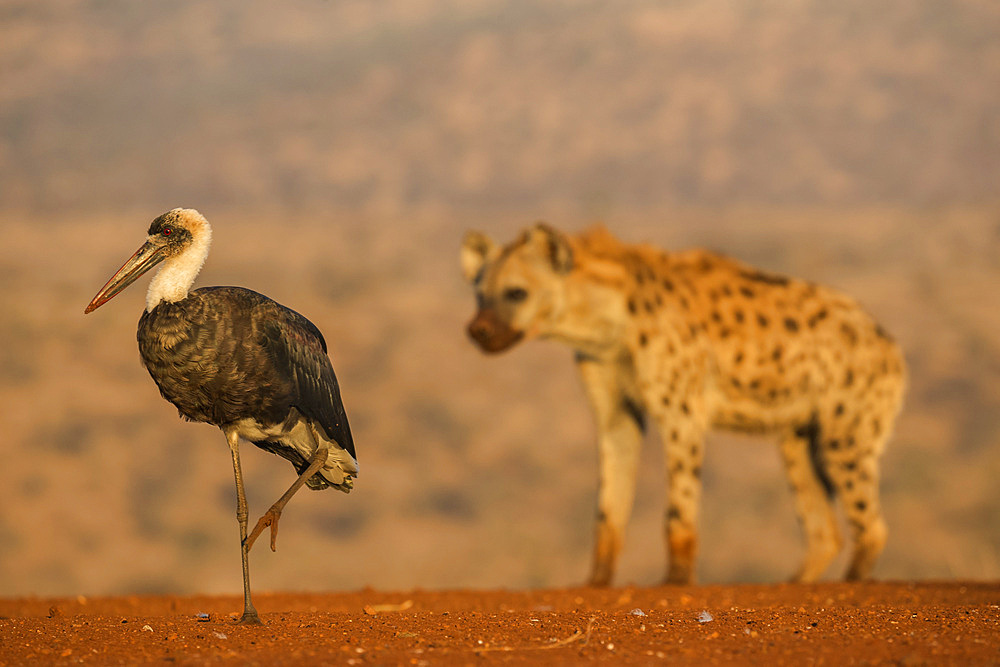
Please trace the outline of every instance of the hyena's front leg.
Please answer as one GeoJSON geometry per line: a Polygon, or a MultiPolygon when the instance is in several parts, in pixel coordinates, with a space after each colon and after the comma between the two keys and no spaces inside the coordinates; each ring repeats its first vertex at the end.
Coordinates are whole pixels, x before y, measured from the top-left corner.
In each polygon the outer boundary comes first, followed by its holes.
{"type": "Polygon", "coordinates": [[[703,410],[696,398],[665,398],[662,402],[663,409],[656,415],[664,445],[668,485],[668,504],[664,527],[669,559],[665,582],[675,584],[685,584],[694,582],[698,538],[697,525],[701,492],[701,471],[706,427],[699,418],[703,410]]]}
{"type": "Polygon", "coordinates": [[[595,552],[589,584],[597,586],[609,585],[613,575],[617,559],[623,544],[626,525],[632,508],[643,429],[643,418],[639,406],[628,397],[622,386],[620,369],[612,364],[607,364],[586,358],[578,358],[577,362],[596,418],[599,432],[599,486],[595,552]]]}
{"type": "Polygon", "coordinates": [[[601,431],[599,438],[600,457],[599,491],[595,549],[590,584],[597,586],[609,585],[624,541],[626,525],[633,505],[641,432],[631,420],[622,415],[612,427],[601,431]]]}

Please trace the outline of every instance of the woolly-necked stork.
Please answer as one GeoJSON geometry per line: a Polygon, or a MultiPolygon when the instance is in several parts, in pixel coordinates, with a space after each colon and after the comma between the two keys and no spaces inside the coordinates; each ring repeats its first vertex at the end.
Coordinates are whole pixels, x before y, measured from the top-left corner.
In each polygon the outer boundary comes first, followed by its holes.
{"type": "Polygon", "coordinates": [[[240,530],[244,591],[244,608],[240,624],[257,624],[261,622],[251,600],[248,553],[257,537],[270,525],[271,547],[274,551],[279,516],[285,504],[303,484],[315,490],[331,487],[348,493],[358,472],[354,444],[337,382],[322,333],[304,316],[252,290],[236,287],[191,288],[208,254],[212,230],[204,217],[195,210],[176,208],[158,217],[150,224],[146,241],[109,280],[84,310],[88,314],[114,297],[151,268],[163,262],[147,289],[146,307],[139,320],[137,338],[142,361],[164,397],[176,406],[183,419],[214,424],[224,432],[231,450],[237,493],[237,514],[240,530]],[[238,446],[240,437],[291,462],[300,476],[262,517],[248,536],[248,512],[238,446]]]}

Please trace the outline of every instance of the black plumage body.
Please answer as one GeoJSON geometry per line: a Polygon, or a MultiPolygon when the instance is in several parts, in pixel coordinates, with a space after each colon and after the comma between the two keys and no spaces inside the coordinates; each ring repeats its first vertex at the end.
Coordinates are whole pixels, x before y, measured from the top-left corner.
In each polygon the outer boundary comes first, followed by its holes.
{"type": "Polygon", "coordinates": [[[140,317],[137,336],[142,361],[164,397],[171,402],[186,419],[237,429],[243,438],[290,461],[300,474],[307,468],[310,455],[320,443],[311,442],[304,420],[312,421],[320,436],[332,442],[329,463],[305,482],[311,489],[334,487],[349,492],[357,471],[355,449],[338,384],[322,334],[310,321],[298,313],[255,291],[237,287],[208,287],[191,291],[185,298],[174,302],[162,301],[140,317]]]}

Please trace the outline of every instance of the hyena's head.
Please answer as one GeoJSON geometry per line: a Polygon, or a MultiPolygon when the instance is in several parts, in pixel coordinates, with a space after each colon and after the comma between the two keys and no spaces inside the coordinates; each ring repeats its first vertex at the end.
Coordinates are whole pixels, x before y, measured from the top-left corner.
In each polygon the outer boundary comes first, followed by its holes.
{"type": "Polygon", "coordinates": [[[461,264],[465,278],[474,286],[478,310],[467,329],[469,335],[483,351],[493,353],[504,351],[524,339],[546,334],[557,321],[565,300],[565,277],[573,268],[573,252],[566,237],[548,226],[539,224],[527,230],[515,241],[502,248],[482,233],[471,231],[466,234],[461,251],[461,264]]]}

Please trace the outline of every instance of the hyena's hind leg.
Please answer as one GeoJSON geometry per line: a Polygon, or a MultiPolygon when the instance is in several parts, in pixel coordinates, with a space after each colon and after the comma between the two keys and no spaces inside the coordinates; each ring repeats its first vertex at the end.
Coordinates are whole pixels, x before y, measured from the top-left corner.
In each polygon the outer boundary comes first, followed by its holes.
{"type": "Polygon", "coordinates": [[[846,580],[859,580],[869,577],[886,543],[887,527],[883,517],[879,494],[880,466],[879,461],[902,403],[906,382],[905,363],[899,350],[880,329],[876,332],[887,345],[872,362],[868,371],[849,369],[843,378],[843,388],[851,387],[854,391],[843,396],[841,401],[828,406],[823,419],[827,436],[823,441],[826,469],[840,499],[852,534],[853,548],[846,575],[846,580]]]}
{"type": "Polygon", "coordinates": [[[828,439],[824,453],[830,478],[842,503],[852,536],[852,553],[845,579],[850,580],[865,579],[870,575],[887,539],[887,527],[882,512],[879,493],[879,458],[887,436],[884,426],[875,418],[855,420],[856,428],[842,437],[828,439]]]}
{"type": "Polygon", "coordinates": [[[813,582],[819,579],[840,551],[842,544],[833,498],[834,487],[819,456],[819,429],[815,420],[786,434],[783,438],[780,446],[787,476],[794,495],[796,510],[805,536],[806,552],[802,565],[792,580],[798,582],[813,582]]]}

